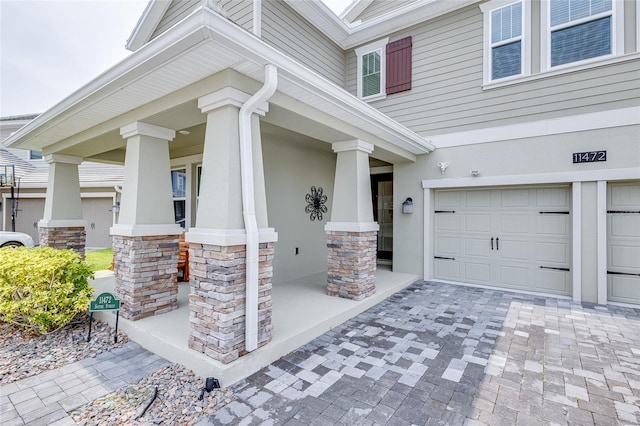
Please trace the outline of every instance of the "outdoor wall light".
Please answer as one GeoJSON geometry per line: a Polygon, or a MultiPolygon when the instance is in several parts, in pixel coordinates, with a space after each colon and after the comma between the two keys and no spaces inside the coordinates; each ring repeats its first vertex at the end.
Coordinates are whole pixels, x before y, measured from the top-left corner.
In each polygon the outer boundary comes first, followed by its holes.
{"type": "Polygon", "coordinates": [[[402,204],[402,210],[403,214],[412,214],[413,212],[413,202],[412,198],[408,197],[402,204]]]}
{"type": "Polygon", "coordinates": [[[112,207],[112,212],[115,213],[119,213],[120,209],[120,203],[118,200],[112,207]]]}
{"type": "Polygon", "coordinates": [[[449,162],[438,162],[437,165],[440,169],[442,174],[446,173],[445,172],[445,171],[449,165],[449,162]]]}

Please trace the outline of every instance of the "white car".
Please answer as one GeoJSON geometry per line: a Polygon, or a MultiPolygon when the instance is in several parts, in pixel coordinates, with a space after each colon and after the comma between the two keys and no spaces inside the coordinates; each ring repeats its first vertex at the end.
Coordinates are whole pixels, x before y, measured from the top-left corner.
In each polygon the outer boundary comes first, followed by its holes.
{"type": "Polygon", "coordinates": [[[26,246],[31,247],[35,246],[35,243],[31,236],[27,234],[18,232],[0,231],[0,247],[15,247],[26,246]]]}

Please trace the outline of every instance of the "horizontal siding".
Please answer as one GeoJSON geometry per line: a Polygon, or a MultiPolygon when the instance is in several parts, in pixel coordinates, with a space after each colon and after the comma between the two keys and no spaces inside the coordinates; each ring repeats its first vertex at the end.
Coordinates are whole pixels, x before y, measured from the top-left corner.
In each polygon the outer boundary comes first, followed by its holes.
{"type": "Polygon", "coordinates": [[[382,15],[394,9],[399,8],[415,1],[416,0],[374,0],[355,20],[361,20],[364,22],[382,15]]]}
{"type": "Polygon", "coordinates": [[[247,31],[252,31],[253,15],[253,0],[228,0],[219,2],[222,8],[228,15],[229,19],[247,31]]]}
{"type": "Polygon", "coordinates": [[[160,22],[152,34],[151,39],[154,39],[190,14],[198,5],[202,4],[202,0],[173,0],[164,15],[160,22]]]}
{"type": "MultiPolygon", "coordinates": [[[[389,95],[383,100],[372,102],[373,106],[420,134],[425,136],[512,124],[626,107],[640,104],[639,60],[630,61],[557,75],[489,90],[482,90],[482,69],[483,65],[482,48],[482,14],[477,6],[471,6],[443,17],[392,35],[391,42],[411,34],[413,38],[413,86],[410,91],[389,95]]],[[[346,74],[348,91],[356,95],[356,56],[352,49],[347,54],[346,74]]]]}
{"type": "Polygon", "coordinates": [[[262,40],[323,76],[339,86],[344,88],[345,80],[345,58],[344,51],[282,1],[269,0],[262,3],[263,12],[262,19],[262,40]]]}
{"type": "MultiPolygon", "coordinates": [[[[199,6],[202,5],[202,0],[173,0],[152,35],[151,39],[155,38],[186,17],[199,6]]],[[[219,3],[220,7],[226,12],[229,19],[243,28],[248,31],[252,31],[253,0],[226,0],[219,3]]]]}

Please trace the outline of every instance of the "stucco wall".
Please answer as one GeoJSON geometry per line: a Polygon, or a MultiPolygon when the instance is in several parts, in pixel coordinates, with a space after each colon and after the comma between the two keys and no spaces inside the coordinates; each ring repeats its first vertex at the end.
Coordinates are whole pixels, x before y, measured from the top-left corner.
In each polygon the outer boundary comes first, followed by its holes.
{"type": "Polygon", "coordinates": [[[271,135],[262,135],[269,226],[274,228],[278,234],[273,264],[274,272],[273,285],[299,277],[326,271],[327,259],[326,237],[323,225],[330,219],[335,169],[335,154],[322,150],[318,150],[292,142],[279,140],[271,135]],[[328,198],[327,205],[329,212],[325,214],[322,221],[310,221],[309,214],[305,213],[305,197],[310,191],[311,186],[322,187],[328,198]],[[297,246],[298,254],[294,254],[297,246]]]}
{"type": "MultiPolygon", "coordinates": [[[[438,149],[429,155],[420,156],[415,163],[395,164],[394,169],[394,271],[413,273],[422,276],[424,269],[424,241],[423,210],[424,196],[421,184],[422,180],[447,180],[455,185],[456,179],[472,179],[469,172],[473,170],[480,170],[479,183],[483,177],[516,176],[533,181],[543,174],[566,173],[565,178],[557,183],[568,183],[581,172],[590,171],[594,177],[592,182],[586,181],[582,184],[582,220],[581,245],[583,272],[582,289],[584,300],[595,301],[597,296],[595,270],[597,249],[595,236],[596,216],[596,182],[598,174],[614,169],[637,169],[640,164],[640,150],[637,143],[637,136],[640,131],[640,126],[626,126],[615,128],[581,132],[438,149]],[[603,163],[572,164],[572,153],[599,150],[607,150],[607,161],[603,163]],[[406,197],[413,197],[415,212],[411,215],[402,215],[401,204],[406,197]],[[443,175],[440,171],[437,162],[451,163],[443,175]]],[[[464,188],[467,183],[460,183],[459,188],[464,188]]],[[[426,211],[428,219],[432,215],[426,211]]]]}

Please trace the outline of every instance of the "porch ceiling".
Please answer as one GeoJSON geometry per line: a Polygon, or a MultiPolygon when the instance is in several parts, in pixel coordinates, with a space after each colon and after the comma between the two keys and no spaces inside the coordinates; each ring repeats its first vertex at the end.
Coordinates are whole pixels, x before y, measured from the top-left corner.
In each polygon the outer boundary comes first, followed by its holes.
{"type": "MultiPolygon", "coordinates": [[[[196,98],[218,89],[221,85],[233,85],[244,78],[243,87],[255,92],[263,80],[264,66],[271,63],[279,69],[278,93],[270,100],[272,110],[265,119],[271,123],[326,142],[357,138],[364,139],[375,145],[374,155],[390,162],[415,160],[415,155],[431,152],[434,147],[421,137],[327,80],[294,61],[203,5],[178,24],[34,120],[7,140],[10,147],[42,150],[46,153],[62,153],[114,162],[126,143],[118,134],[121,127],[135,121],[143,121],[177,130],[199,126],[206,118],[197,108],[196,98]],[[235,70],[232,74],[222,72],[228,69],[235,70]]],[[[194,139],[177,137],[174,146],[176,153],[192,149],[194,139]]]]}

